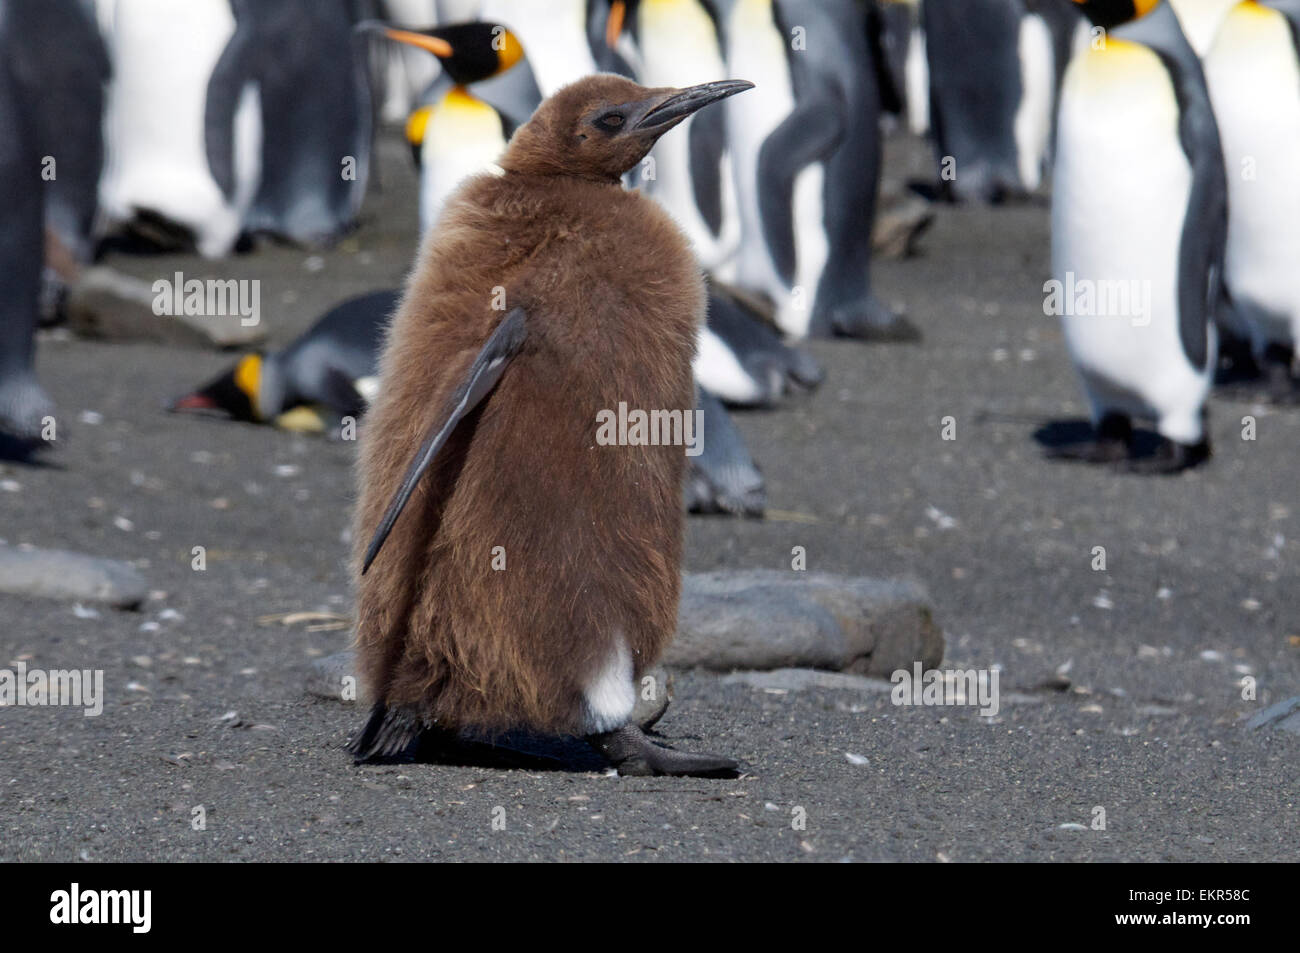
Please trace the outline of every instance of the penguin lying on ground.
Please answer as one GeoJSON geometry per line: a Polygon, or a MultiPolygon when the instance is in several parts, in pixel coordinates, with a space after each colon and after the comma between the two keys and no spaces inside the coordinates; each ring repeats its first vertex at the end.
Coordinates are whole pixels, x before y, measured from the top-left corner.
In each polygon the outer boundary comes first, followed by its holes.
{"type": "Polygon", "coordinates": [[[1226,214],[1226,186],[1219,136],[1199,60],[1181,30],[1172,8],[1159,0],[1077,0],[1094,23],[1110,31],[1103,41],[1075,58],[1067,73],[1061,99],[1052,216],[1053,287],[1045,309],[1062,315],[1066,343],[1090,401],[1096,441],[1056,449],[1055,456],[1097,462],[1126,460],[1133,449],[1133,417],[1154,418],[1162,442],[1154,457],[1128,461],[1131,469],[1170,473],[1195,465],[1210,456],[1205,404],[1216,359],[1214,313],[1221,296],[1226,214]]]}
{"type": "MultiPolygon", "coordinates": [[[[346,300],[322,316],[307,331],[279,352],[243,354],[235,365],[199,389],[174,401],[169,409],[178,412],[221,412],[238,421],[273,424],[282,429],[304,432],[329,432],[345,417],[360,418],[378,388],[377,364],[385,330],[401,298],[400,290],[374,292],[346,300]]],[[[762,517],[765,506],[765,485],[761,473],[718,397],[699,387],[697,401],[706,435],[700,455],[689,458],[684,502],[687,512],[762,517]]]]}
{"type": "Polygon", "coordinates": [[[794,390],[813,390],[824,380],[824,370],[807,351],[787,345],[756,309],[756,305],[736,290],[719,282],[710,281],[706,324],[702,329],[694,367],[697,381],[728,404],[739,406],[774,406],[794,390]]]}
{"type": "Polygon", "coordinates": [[[683,447],[667,445],[602,445],[600,418],[622,405],[648,411],[688,410],[694,403],[690,365],[706,300],[702,276],[684,235],[652,200],[622,187],[621,177],[647,154],[657,138],[690,114],[752,85],[732,80],[683,90],[644,88],[619,77],[600,75],[581,80],[550,98],[515,136],[500,163],[503,175],[475,175],[449,201],[435,234],[425,244],[381,358],[381,387],[362,437],[357,515],[358,659],[375,707],[352,749],[360,761],[402,755],[428,737],[472,731],[582,735],[624,774],[713,774],[734,772],[734,761],[661,748],[630,723],[639,677],[658,657],[675,631],[682,541],[683,447]]]}
{"type": "Polygon", "coordinates": [[[192,393],[178,399],[170,406],[173,411],[222,411],[238,421],[271,422],[286,429],[322,431],[344,416],[360,417],[375,387],[378,354],[385,328],[399,301],[398,291],[378,291],[347,300],[325,314],[304,333],[278,353],[247,353],[230,369],[192,393]]]}
{"type": "Polygon", "coordinates": [[[1229,210],[1224,278],[1237,316],[1243,321],[1254,361],[1263,370],[1270,396],[1277,401],[1295,401],[1300,395],[1292,372],[1296,345],[1300,338],[1300,284],[1295,271],[1300,258],[1300,182],[1295,173],[1300,150],[1300,66],[1296,38],[1300,33],[1300,0],[1267,0],[1237,4],[1228,14],[1204,56],[1205,74],[1220,130],[1226,164],[1229,210]]]}

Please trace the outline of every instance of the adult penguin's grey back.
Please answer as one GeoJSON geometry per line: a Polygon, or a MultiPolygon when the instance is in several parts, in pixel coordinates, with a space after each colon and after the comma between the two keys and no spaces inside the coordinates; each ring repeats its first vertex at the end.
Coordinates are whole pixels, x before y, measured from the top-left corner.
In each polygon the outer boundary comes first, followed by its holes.
{"type": "Polygon", "coordinates": [[[262,119],[262,156],[260,184],[246,218],[247,231],[264,231],[309,244],[332,240],[352,224],[364,196],[373,130],[371,96],[360,45],[352,36],[353,15],[347,0],[232,0],[237,28],[213,71],[209,86],[206,122],[207,148],[214,175],[228,197],[234,194],[232,130],[241,92],[250,81],[257,83],[262,119]]]}

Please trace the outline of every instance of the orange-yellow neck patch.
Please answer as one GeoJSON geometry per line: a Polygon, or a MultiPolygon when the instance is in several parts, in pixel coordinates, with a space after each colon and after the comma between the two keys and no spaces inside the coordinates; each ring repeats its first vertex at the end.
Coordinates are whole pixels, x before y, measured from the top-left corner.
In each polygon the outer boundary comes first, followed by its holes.
{"type": "Polygon", "coordinates": [[[408,143],[414,146],[420,146],[424,140],[430,115],[433,107],[427,105],[419,108],[412,112],[407,121],[405,128],[405,132],[408,143]]]}
{"type": "Polygon", "coordinates": [[[249,398],[255,416],[261,417],[258,399],[262,366],[262,358],[256,354],[249,354],[241,358],[236,367],[234,375],[234,384],[249,398]]]}

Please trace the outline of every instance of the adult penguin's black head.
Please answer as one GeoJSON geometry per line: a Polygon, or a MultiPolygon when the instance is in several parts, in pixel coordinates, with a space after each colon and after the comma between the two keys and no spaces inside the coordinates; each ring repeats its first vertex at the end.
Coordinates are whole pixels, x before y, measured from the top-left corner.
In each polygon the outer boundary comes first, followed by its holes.
{"type": "Polygon", "coordinates": [[[477,21],[419,30],[400,29],[378,21],[367,21],[357,26],[358,31],[376,33],[395,41],[423,49],[435,55],[450,78],[457,84],[467,85],[489,79],[507,71],[524,57],[523,48],[517,37],[507,28],[499,24],[477,21]]]}
{"type": "Polygon", "coordinates": [[[1158,6],[1161,0],[1073,0],[1095,25],[1108,29],[1146,15],[1158,6]]]}
{"type": "Polygon", "coordinates": [[[509,172],[545,175],[568,175],[614,182],[640,162],[662,135],[703,107],[753,87],[752,83],[741,80],[724,80],[686,88],[647,88],[614,74],[600,74],[583,78],[563,88],[543,102],[530,120],[516,132],[500,165],[509,172]]]}
{"type": "Polygon", "coordinates": [[[259,406],[259,396],[262,380],[264,357],[259,353],[250,353],[245,355],[231,368],[197,390],[174,401],[168,409],[174,412],[213,411],[223,411],[233,419],[251,422],[258,422],[264,419],[259,406]]]}

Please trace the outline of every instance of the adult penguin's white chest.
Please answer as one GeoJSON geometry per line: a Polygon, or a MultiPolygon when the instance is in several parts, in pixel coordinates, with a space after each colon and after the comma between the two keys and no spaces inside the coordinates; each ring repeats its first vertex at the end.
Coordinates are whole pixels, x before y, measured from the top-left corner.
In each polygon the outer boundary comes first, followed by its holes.
{"type": "Polygon", "coordinates": [[[500,158],[507,145],[501,118],[496,110],[464,89],[456,86],[429,109],[421,141],[420,219],[421,233],[428,232],[437,220],[447,199],[468,176],[484,171],[500,158]]]}
{"type": "Polygon", "coordinates": [[[587,38],[587,0],[484,0],[480,13],[480,19],[505,25],[518,36],[543,97],[548,97],[561,87],[597,71],[597,65],[587,38]]]}
{"type": "Polygon", "coordinates": [[[113,61],[113,78],[108,90],[104,121],[106,158],[100,185],[100,203],[108,223],[126,222],[143,210],[192,229],[201,253],[214,257],[227,253],[236,240],[260,173],[261,115],[256,83],[242,85],[231,129],[219,130],[223,145],[228,142],[232,154],[235,194],[227,198],[213,177],[205,145],[205,116],[209,106],[209,83],[236,26],[228,0],[191,0],[179,10],[166,0],[137,0],[130,4],[101,2],[98,10],[113,61]]]}
{"type": "Polygon", "coordinates": [[[1185,354],[1179,334],[1179,252],[1192,189],[1192,168],[1179,138],[1180,109],[1172,77],[1159,57],[1146,47],[1110,37],[1104,48],[1076,56],[1065,77],[1058,123],[1058,152],[1052,208],[1052,271],[1061,288],[1060,309],[1067,346],[1094,399],[1116,409],[1160,417],[1163,408],[1187,403],[1189,392],[1208,387],[1208,370],[1195,368],[1185,354]]]}
{"type": "MultiPolygon", "coordinates": [[[[699,0],[642,0],[639,10],[639,32],[641,43],[641,83],[651,87],[683,87],[725,79],[727,74],[714,24],[699,0]]],[[[648,183],[648,191],[665,206],[686,233],[705,270],[714,271],[725,265],[733,254],[740,235],[729,162],[720,164],[720,203],[723,216],[721,229],[715,234],[697,205],[690,146],[691,128],[697,117],[691,116],[660,139],[652,153],[655,160],[654,177],[648,183]]]]}
{"type": "MultiPolygon", "coordinates": [[[[788,335],[803,336],[810,320],[819,276],[828,254],[823,205],[825,170],[821,162],[811,163],[796,174],[792,198],[796,269],[793,282],[788,284],[779,276],[770,253],[758,199],[766,184],[759,178],[759,159],[765,140],[797,107],[788,60],[796,36],[785,34],[775,18],[773,0],[737,0],[728,22],[727,60],[731,76],[761,76],[764,80],[749,92],[759,94],[744,102],[745,97],[735,97],[727,102],[728,140],[732,153],[741,224],[741,244],[736,259],[736,281],[742,286],[766,292],[777,305],[777,322],[788,335]]],[[[793,55],[814,56],[812,49],[800,49],[793,55]]]]}

